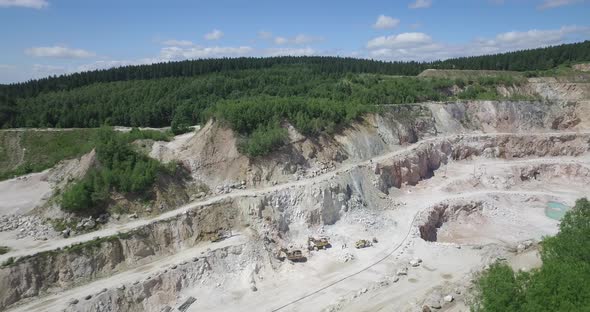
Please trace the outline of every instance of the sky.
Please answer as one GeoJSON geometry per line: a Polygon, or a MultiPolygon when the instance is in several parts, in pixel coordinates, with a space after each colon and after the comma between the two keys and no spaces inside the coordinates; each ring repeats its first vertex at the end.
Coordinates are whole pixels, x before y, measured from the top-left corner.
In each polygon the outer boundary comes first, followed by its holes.
{"type": "Polygon", "coordinates": [[[0,0],[0,83],[13,83],[46,76],[126,65],[205,58],[251,56],[306,55],[327,55],[402,61],[414,60],[424,61],[494,53],[581,41],[590,39],[590,0],[366,0],[362,1],[306,0],[291,1],[269,0],[101,0],[0,0]]]}

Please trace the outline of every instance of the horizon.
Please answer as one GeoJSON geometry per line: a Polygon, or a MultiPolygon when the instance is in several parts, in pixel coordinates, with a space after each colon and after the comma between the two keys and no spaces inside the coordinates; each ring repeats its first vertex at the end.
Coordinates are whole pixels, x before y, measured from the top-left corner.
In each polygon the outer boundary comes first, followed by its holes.
{"type": "Polygon", "coordinates": [[[119,67],[201,59],[288,56],[328,56],[385,61],[410,61],[427,62],[452,58],[495,54],[585,41],[590,39],[589,2],[585,0],[480,0],[476,1],[454,0],[444,3],[440,0],[404,0],[392,4],[382,0],[342,5],[333,1],[317,4],[307,1],[279,6],[268,1],[260,1],[246,5],[229,0],[213,3],[190,3],[178,0],[160,4],[155,1],[129,1],[122,4],[112,1],[80,4],[70,0],[0,0],[0,33],[6,39],[1,43],[4,53],[0,62],[0,84],[10,84],[52,76],[119,67]],[[465,27],[471,23],[478,27],[465,27]]]}

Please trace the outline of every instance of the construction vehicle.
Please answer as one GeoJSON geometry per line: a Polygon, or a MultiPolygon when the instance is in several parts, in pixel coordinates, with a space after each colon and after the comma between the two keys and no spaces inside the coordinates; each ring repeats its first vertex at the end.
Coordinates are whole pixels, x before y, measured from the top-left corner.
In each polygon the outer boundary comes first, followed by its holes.
{"type": "Polygon", "coordinates": [[[364,248],[372,246],[372,244],[369,240],[361,239],[362,240],[358,240],[355,244],[355,247],[358,249],[364,248]]]}
{"type": "Polygon", "coordinates": [[[303,254],[301,250],[293,250],[289,251],[289,250],[285,248],[281,248],[278,254],[278,259],[282,261],[286,259],[292,262],[305,262],[308,260],[307,259],[303,254]]]}
{"type": "Polygon", "coordinates": [[[218,242],[223,240],[231,236],[230,234],[229,236],[221,229],[219,229],[212,234],[211,238],[211,242],[218,242]]]}
{"type": "Polygon", "coordinates": [[[327,238],[321,238],[317,239],[313,237],[309,237],[308,242],[308,248],[311,252],[311,250],[316,250],[316,251],[321,249],[324,250],[332,247],[331,246],[331,245],[327,238]]]}

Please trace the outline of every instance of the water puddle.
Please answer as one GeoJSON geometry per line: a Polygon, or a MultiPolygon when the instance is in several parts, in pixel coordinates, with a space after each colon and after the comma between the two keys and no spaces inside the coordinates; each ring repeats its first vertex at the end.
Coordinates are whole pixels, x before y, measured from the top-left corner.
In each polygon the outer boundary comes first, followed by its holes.
{"type": "Polygon", "coordinates": [[[552,219],[557,220],[561,220],[561,219],[570,208],[570,207],[562,203],[553,201],[549,201],[546,206],[545,211],[546,216],[552,219]]]}

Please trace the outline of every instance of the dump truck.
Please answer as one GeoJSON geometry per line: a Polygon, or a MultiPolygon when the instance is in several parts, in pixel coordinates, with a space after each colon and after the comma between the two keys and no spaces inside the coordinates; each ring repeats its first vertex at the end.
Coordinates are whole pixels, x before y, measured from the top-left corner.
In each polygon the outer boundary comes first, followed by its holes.
{"type": "Polygon", "coordinates": [[[308,244],[308,248],[311,252],[311,250],[315,250],[326,249],[331,248],[331,244],[327,238],[321,238],[317,239],[313,237],[309,237],[308,244]]]}

